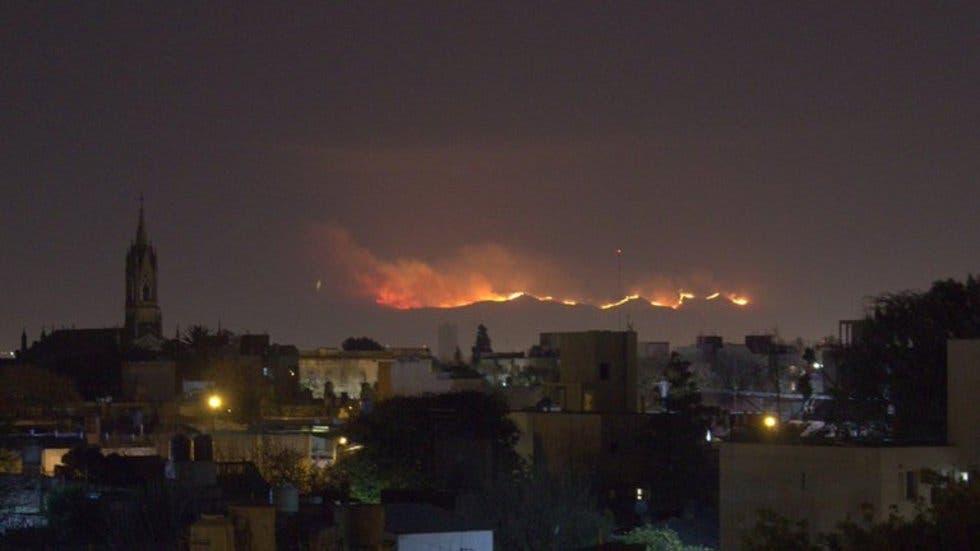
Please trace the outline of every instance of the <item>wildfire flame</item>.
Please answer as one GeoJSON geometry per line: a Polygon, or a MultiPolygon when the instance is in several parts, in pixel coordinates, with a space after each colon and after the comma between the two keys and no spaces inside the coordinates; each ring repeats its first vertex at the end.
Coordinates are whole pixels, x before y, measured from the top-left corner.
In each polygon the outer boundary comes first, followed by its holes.
{"type": "MultiPolygon", "coordinates": [[[[595,304],[567,299],[560,300],[563,305],[574,306],[581,304],[587,304],[603,310],[614,309],[635,300],[646,300],[651,306],[678,309],[687,301],[700,299],[696,294],[680,291],[674,303],[669,304],[653,299],[646,299],[638,294],[633,294],[625,296],[619,300],[607,303],[595,304]]],[[[491,293],[484,298],[468,302],[457,303],[434,306],[438,308],[452,308],[470,305],[479,302],[508,302],[522,297],[526,297],[543,302],[554,302],[554,296],[536,296],[523,290],[507,294],[501,294],[491,293]]],[[[724,298],[736,306],[747,306],[750,302],[748,298],[734,294],[727,294],[724,298]]],[[[722,296],[722,292],[716,292],[700,297],[701,300],[709,301],[714,300],[722,296]]]]}
{"type": "MultiPolygon", "coordinates": [[[[526,297],[533,300],[559,303],[566,306],[588,305],[604,310],[620,307],[632,301],[642,300],[655,307],[678,309],[687,301],[725,299],[736,306],[747,306],[751,301],[744,295],[717,291],[699,296],[687,290],[668,292],[634,290],[619,300],[607,302],[577,297],[572,293],[561,293],[567,298],[555,299],[553,294],[534,294],[528,289],[559,288],[553,283],[565,281],[567,289],[572,289],[563,274],[567,272],[543,261],[538,256],[518,255],[498,245],[488,245],[464,248],[452,256],[433,263],[411,258],[384,260],[353,240],[346,230],[330,226],[323,228],[331,267],[342,270],[340,281],[348,286],[353,293],[371,297],[379,305],[397,309],[434,308],[457,308],[480,302],[508,302],[526,297]]],[[[667,288],[662,284],[644,288],[667,288]]],[[[321,286],[319,279],[316,286],[318,292],[321,286]]]]}
{"type": "Polygon", "coordinates": [[[727,296],[728,300],[734,304],[741,306],[748,305],[750,301],[747,297],[735,295],[736,294],[731,294],[727,296]]]}
{"type": "Polygon", "coordinates": [[[639,295],[633,294],[634,295],[629,295],[617,301],[600,305],[599,306],[600,309],[604,310],[617,307],[627,303],[628,302],[634,300],[639,299],[639,295]]]}
{"type": "MultiPolygon", "coordinates": [[[[693,293],[679,292],[677,301],[669,304],[653,299],[647,299],[637,294],[628,295],[619,300],[613,302],[598,304],[567,299],[557,301],[564,305],[571,306],[582,304],[594,306],[602,310],[614,309],[635,300],[646,300],[651,306],[674,309],[678,309],[687,301],[700,299],[693,293]]],[[[556,302],[553,296],[536,296],[523,290],[506,294],[490,293],[473,300],[442,303],[429,307],[444,308],[456,308],[466,306],[480,302],[509,302],[522,297],[526,297],[543,302],[556,302]]],[[[728,294],[723,297],[736,306],[746,306],[750,304],[750,300],[744,296],[733,294],[728,294]]],[[[411,309],[425,306],[411,306],[405,307],[398,305],[401,303],[385,302],[380,295],[376,302],[398,309],[411,309]]],[[[711,301],[723,296],[721,292],[715,292],[701,297],[700,300],[711,301]]]]}

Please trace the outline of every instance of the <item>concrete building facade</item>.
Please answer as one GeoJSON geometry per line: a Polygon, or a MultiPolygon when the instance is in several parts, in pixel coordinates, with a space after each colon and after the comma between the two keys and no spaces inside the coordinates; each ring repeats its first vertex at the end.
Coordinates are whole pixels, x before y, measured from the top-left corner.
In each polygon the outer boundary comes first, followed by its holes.
{"type": "Polygon", "coordinates": [[[152,361],[129,361],[123,362],[121,371],[122,385],[122,399],[130,401],[149,401],[160,402],[173,400],[176,394],[176,363],[172,360],[154,360],[152,361]]]}
{"type": "Polygon", "coordinates": [[[437,338],[437,357],[439,361],[446,363],[450,363],[454,361],[456,353],[459,348],[458,339],[458,330],[456,325],[448,322],[439,324],[437,338]]]}
{"type": "Polygon", "coordinates": [[[813,446],[742,443],[723,443],[720,454],[720,534],[722,550],[738,549],[741,533],[755,525],[758,510],[771,510],[792,520],[805,520],[812,534],[831,532],[844,520],[884,522],[892,512],[901,515],[913,515],[920,500],[928,506],[930,498],[929,471],[948,473],[955,471],[956,449],[949,447],[868,447],[820,445],[813,446]]]}
{"type": "Polygon", "coordinates": [[[977,397],[980,390],[980,339],[950,340],[947,347],[947,437],[950,445],[959,449],[959,467],[976,480],[980,480],[980,450],[980,410],[977,406],[977,397]]]}
{"type": "Polygon", "coordinates": [[[564,411],[605,412],[636,412],[640,410],[637,386],[638,372],[637,341],[635,331],[588,331],[582,332],[541,333],[540,337],[541,349],[557,351],[558,361],[559,383],[550,383],[550,398],[561,406],[564,411]]]}

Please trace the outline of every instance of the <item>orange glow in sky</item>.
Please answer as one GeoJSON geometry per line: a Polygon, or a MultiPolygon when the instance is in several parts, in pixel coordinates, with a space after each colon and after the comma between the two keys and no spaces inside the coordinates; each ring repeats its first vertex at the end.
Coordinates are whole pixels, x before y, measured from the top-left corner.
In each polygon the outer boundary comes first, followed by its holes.
{"type": "MultiPolygon", "coordinates": [[[[566,306],[586,305],[605,310],[617,308],[633,301],[641,300],[654,307],[679,308],[689,301],[725,299],[737,306],[747,306],[750,300],[744,295],[710,289],[710,293],[695,293],[688,290],[671,290],[671,283],[664,281],[643,287],[633,286],[628,294],[617,300],[610,300],[592,295],[577,295],[574,289],[581,288],[561,267],[536,255],[522,254],[499,245],[489,244],[467,247],[431,261],[412,257],[389,259],[382,258],[355,241],[347,231],[338,227],[330,226],[322,229],[331,266],[340,270],[338,281],[352,294],[372,298],[378,305],[401,310],[424,308],[457,308],[481,302],[506,302],[524,298],[533,300],[559,303],[566,306]]],[[[319,292],[323,281],[317,280],[316,288],[319,292]]]]}

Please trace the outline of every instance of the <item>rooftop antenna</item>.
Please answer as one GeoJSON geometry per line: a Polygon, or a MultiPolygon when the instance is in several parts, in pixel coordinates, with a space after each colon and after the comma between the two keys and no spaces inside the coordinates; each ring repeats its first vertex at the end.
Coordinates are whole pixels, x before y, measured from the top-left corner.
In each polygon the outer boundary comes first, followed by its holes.
{"type": "MultiPolygon", "coordinates": [[[[616,249],[617,267],[617,297],[624,297],[622,289],[622,264],[621,260],[623,251],[620,247],[616,249]]],[[[622,311],[617,307],[618,325],[618,330],[622,331],[622,311]]]]}

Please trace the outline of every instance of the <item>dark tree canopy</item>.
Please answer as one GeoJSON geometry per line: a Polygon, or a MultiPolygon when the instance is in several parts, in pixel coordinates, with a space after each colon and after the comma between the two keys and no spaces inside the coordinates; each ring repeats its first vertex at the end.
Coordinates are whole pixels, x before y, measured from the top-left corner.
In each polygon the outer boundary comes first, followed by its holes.
{"type": "Polygon", "coordinates": [[[809,401],[813,394],[813,388],[809,371],[804,371],[797,380],[797,391],[802,395],[804,402],[809,401]]]}
{"type": "Polygon", "coordinates": [[[385,350],[385,347],[373,339],[365,336],[360,337],[349,337],[342,342],[342,349],[345,351],[380,351],[385,350]]]}
{"type": "Polygon", "coordinates": [[[693,376],[690,362],[682,360],[675,351],[664,369],[665,380],[671,385],[664,404],[666,409],[671,412],[693,412],[701,405],[701,395],[693,376]]]}
{"type": "Polygon", "coordinates": [[[556,477],[541,469],[529,469],[513,449],[518,437],[518,428],[509,418],[506,403],[496,396],[475,391],[420,397],[397,397],[378,403],[371,413],[361,415],[349,425],[347,433],[352,450],[341,456],[337,469],[348,481],[351,497],[365,501],[377,501],[384,490],[446,490],[467,495],[459,501],[459,514],[475,524],[492,524],[495,529],[494,539],[502,549],[578,549],[594,543],[608,526],[596,507],[589,481],[566,473],[556,477]]]}
{"type": "Polygon", "coordinates": [[[472,391],[423,397],[397,397],[378,403],[372,412],[359,417],[348,426],[349,440],[364,447],[342,460],[341,469],[349,475],[353,494],[361,500],[377,500],[377,492],[384,489],[449,489],[478,486],[486,479],[500,472],[509,473],[519,468],[520,460],[513,448],[518,436],[518,429],[508,417],[506,403],[494,396],[472,391]],[[465,448],[466,453],[458,453],[465,448]]]}
{"type": "Polygon", "coordinates": [[[210,337],[214,336],[214,332],[209,328],[203,325],[192,325],[182,333],[181,338],[183,343],[193,347],[203,345],[210,337]]]}
{"type": "Polygon", "coordinates": [[[595,544],[597,539],[605,539],[612,527],[612,521],[595,507],[595,499],[588,479],[566,471],[556,475],[539,466],[513,476],[498,477],[491,485],[461,504],[462,516],[476,523],[493,523],[495,548],[513,550],[586,549],[595,544]]]}
{"type": "Polygon", "coordinates": [[[866,418],[889,424],[896,439],[922,441],[944,441],[946,422],[946,346],[947,339],[980,338],[980,283],[971,275],[963,282],[950,279],[935,282],[928,292],[908,292],[882,295],[872,299],[867,318],[863,321],[851,346],[843,350],[836,393],[838,405],[862,404],[866,418]]]}
{"type": "Polygon", "coordinates": [[[490,336],[489,337],[487,328],[482,324],[480,324],[477,329],[476,337],[474,345],[472,348],[472,357],[474,362],[479,360],[482,356],[493,353],[490,336]]]}
{"type": "Polygon", "coordinates": [[[26,367],[17,369],[9,368],[0,369],[0,417],[15,417],[19,415],[35,415],[39,412],[47,413],[54,409],[64,407],[71,403],[81,401],[82,397],[77,391],[74,383],[70,377],[43,368],[26,367]]]}
{"type": "Polygon", "coordinates": [[[751,551],[780,551],[787,549],[806,551],[839,550],[884,551],[916,551],[925,549],[948,550],[973,549],[980,538],[980,490],[975,486],[947,481],[936,487],[932,506],[921,511],[910,519],[892,515],[883,522],[859,522],[847,520],[839,524],[836,531],[811,535],[805,521],[794,522],[773,511],[759,511],[756,524],[742,534],[740,549],[751,551]]]}

